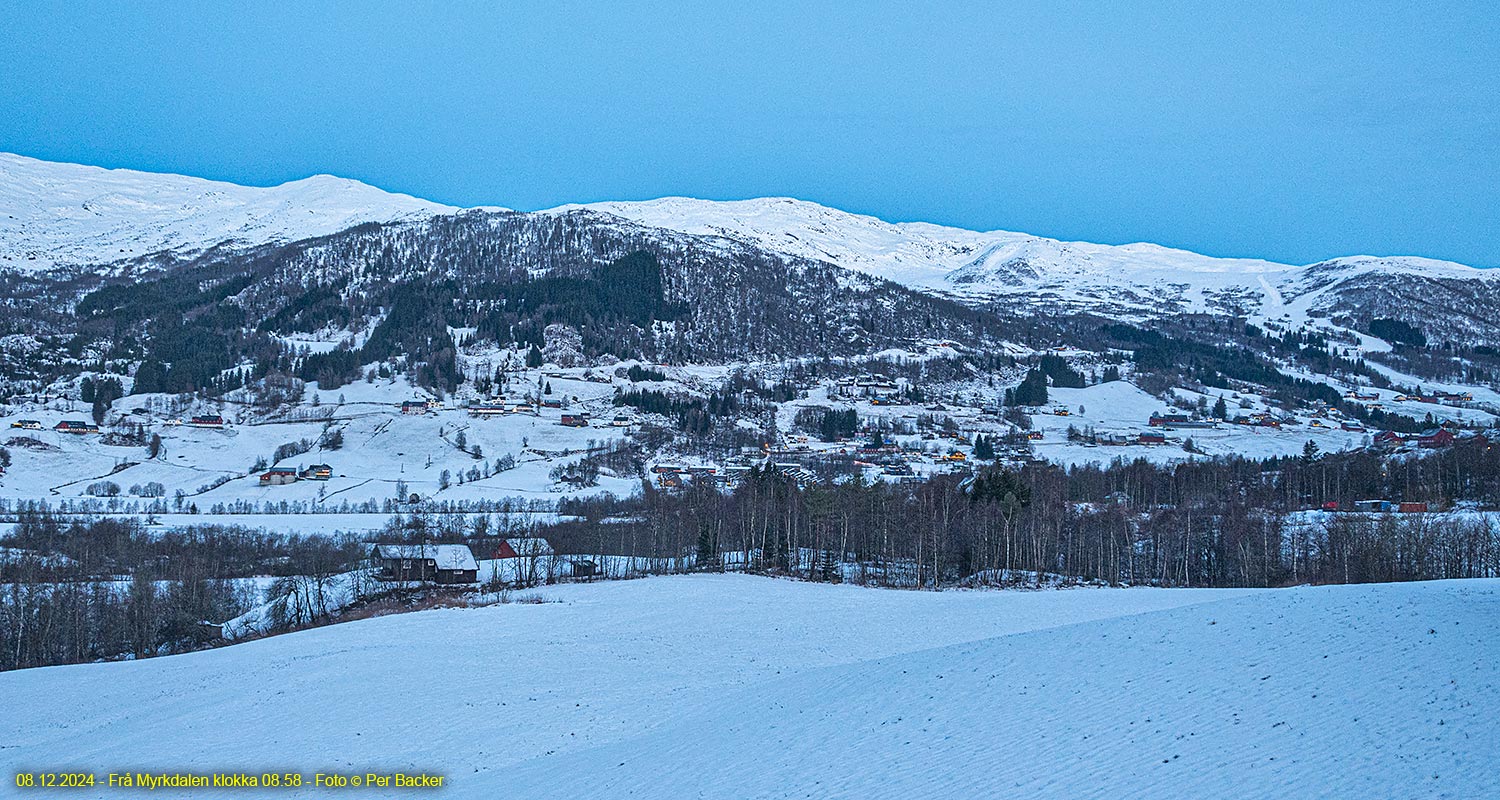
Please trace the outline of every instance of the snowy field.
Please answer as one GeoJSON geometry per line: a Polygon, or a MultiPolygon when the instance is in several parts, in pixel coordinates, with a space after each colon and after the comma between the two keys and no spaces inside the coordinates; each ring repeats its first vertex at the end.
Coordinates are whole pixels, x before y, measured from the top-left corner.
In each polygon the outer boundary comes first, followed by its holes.
{"type": "Polygon", "coordinates": [[[428,770],[448,775],[447,797],[1166,797],[1492,797],[1500,795],[1500,580],[1261,591],[1104,589],[1021,592],[899,592],[728,575],[669,577],[538,590],[554,603],[430,611],[354,622],[198,653],[142,661],[46,668],[0,674],[0,693],[18,713],[0,718],[0,751],[7,768],[171,769],[428,770]]]}

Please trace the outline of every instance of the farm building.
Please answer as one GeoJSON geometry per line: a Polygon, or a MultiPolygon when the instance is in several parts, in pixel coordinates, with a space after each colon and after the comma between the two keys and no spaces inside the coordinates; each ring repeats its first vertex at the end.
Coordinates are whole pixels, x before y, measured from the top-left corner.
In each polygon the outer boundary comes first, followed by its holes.
{"type": "Polygon", "coordinates": [[[273,486],[289,484],[300,480],[296,469],[289,467],[274,467],[261,474],[259,481],[261,486],[273,486]]]}
{"type": "Polygon", "coordinates": [[[496,547],[491,558],[498,559],[551,556],[556,553],[548,540],[541,537],[519,537],[502,539],[496,547]]]}
{"type": "Polygon", "coordinates": [[[42,426],[41,422],[37,420],[23,419],[11,423],[11,427],[15,428],[31,430],[41,430],[42,426]]]}
{"type": "Polygon", "coordinates": [[[422,415],[428,410],[426,402],[422,400],[408,400],[402,402],[400,406],[401,413],[411,415],[422,415]]]}
{"type": "Polygon", "coordinates": [[[59,432],[77,434],[85,434],[98,433],[99,429],[97,425],[85,421],[69,420],[65,420],[58,423],[54,429],[59,432]]]}
{"type": "Polygon", "coordinates": [[[306,480],[317,480],[324,481],[329,480],[332,476],[332,469],[330,465],[324,464],[314,464],[304,468],[300,474],[300,478],[306,480]]]}
{"type": "Polygon", "coordinates": [[[222,416],[218,415],[199,415],[191,418],[187,424],[190,427],[212,429],[221,429],[225,427],[225,422],[222,416]]]}
{"type": "Polygon", "coordinates": [[[375,544],[369,557],[378,569],[377,575],[381,580],[402,581],[428,581],[440,584],[471,584],[477,582],[478,566],[469,547],[461,544],[375,544]]]}
{"type": "Polygon", "coordinates": [[[1454,433],[1444,428],[1437,428],[1424,431],[1417,438],[1418,447],[1431,449],[1442,448],[1452,445],[1455,440],[1454,433]]]}
{"type": "Polygon", "coordinates": [[[589,423],[587,417],[582,414],[570,414],[564,413],[561,418],[561,425],[571,427],[589,427],[589,423]]]}
{"type": "Polygon", "coordinates": [[[1399,447],[1404,443],[1404,439],[1400,433],[1388,430],[1377,434],[1374,438],[1374,444],[1392,448],[1399,447]]]}

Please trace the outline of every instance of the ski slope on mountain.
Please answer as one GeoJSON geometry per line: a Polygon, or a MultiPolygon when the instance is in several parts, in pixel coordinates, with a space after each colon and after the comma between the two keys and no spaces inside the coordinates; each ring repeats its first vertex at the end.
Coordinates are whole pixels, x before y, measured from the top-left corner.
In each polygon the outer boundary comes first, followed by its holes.
{"type": "Polygon", "coordinates": [[[447,796],[606,797],[1159,797],[1492,796],[1500,787],[1491,765],[1499,755],[1500,580],[1260,591],[1107,589],[1019,592],[901,592],[747,577],[699,575],[547,588],[537,592],[555,602],[422,612],[347,623],[205,652],[147,660],[0,673],[0,693],[28,712],[0,720],[7,765],[186,770],[293,767],[306,771],[423,770],[448,775],[447,796]]]}
{"type": "Polygon", "coordinates": [[[251,187],[185,176],[49,162],[0,152],[0,269],[43,270],[58,266],[83,266],[109,263],[163,253],[186,258],[223,243],[245,246],[303,239],[331,234],[365,222],[416,219],[454,212],[458,209],[329,175],[318,175],[272,187],[251,187]]]}

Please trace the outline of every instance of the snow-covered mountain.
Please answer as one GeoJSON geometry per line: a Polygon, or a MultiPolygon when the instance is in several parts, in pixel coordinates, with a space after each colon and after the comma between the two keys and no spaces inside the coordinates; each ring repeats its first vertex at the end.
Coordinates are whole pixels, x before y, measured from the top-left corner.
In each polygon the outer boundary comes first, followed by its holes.
{"type": "MultiPolygon", "coordinates": [[[[1424,258],[1353,256],[1302,266],[1255,259],[1213,257],[1147,243],[1116,245],[1063,241],[1008,231],[980,232],[925,223],[893,223],[789,198],[722,201],[666,198],[639,202],[605,202],[513,215],[576,231],[579,213],[697,240],[707,261],[747,246],[787,264],[817,262],[896,284],[984,309],[1018,313],[1091,314],[1135,320],[1189,313],[1221,313],[1294,326],[1318,317],[1349,328],[1362,328],[1375,316],[1393,317],[1420,326],[1435,338],[1476,343],[1500,340],[1500,272],[1424,258]]],[[[239,248],[331,235],[362,223],[410,221],[455,213],[457,209],[324,174],[266,189],[186,177],[56,163],[0,153],[0,272],[37,272],[51,267],[152,262],[152,256],[191,257],[221,244],[239,248]]]]}
{"type": "Polygon", "coordinates": [[[893,223],[785,197],[722,202],[673,197],[641,202],[600,202],[585,207],[644,224],[692,234],[725,236],[788,254],[825,261],[922,290],[977,301],[999,300],[1057,310],[1133,315],[1137,314],[1228,311],[1265,319],[1304,320],[1308,314],[1337,315],[1343,290],[1367,285],[1373,279],[1386,280],[1397,288],[1431,282],[1467,282],[1492,295],[1500,286],[1500,273],[1427,258],[1353,256],[1302,266],[1255,259],[1219,258],[1147,243],[1116,245],[1063,241],[1008,231],[979,232],[924,223],[893,223]]]}
{"type": "Polygon", "coordinates": [[[247,246],[298,240],[334,233],[362,223],[424,218],[459,210],[410,196],[387,192],[354,180],[318,175],[272,187],[251,187],[184,176],[51,162],[0,152],[0,270],[38,271],[60,266],[82,266],[131,260],[161,254],[187,258],[220,244],[247,246]]]}

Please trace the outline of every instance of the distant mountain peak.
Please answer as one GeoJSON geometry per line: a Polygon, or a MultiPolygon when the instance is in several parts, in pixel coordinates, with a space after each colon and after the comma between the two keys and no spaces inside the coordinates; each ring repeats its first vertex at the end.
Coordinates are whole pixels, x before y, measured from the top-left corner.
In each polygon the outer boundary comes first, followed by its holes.
{"type": "Polygon", "coordinates": [[[382,190],[354,180],[321,174],[270,187],[252,187],[186,176],[53,162],[0,152],[0,269],[35,271],[54,267],[100,265],[164,253],[187,258],[224,243],[249,246],[302,239],[335,233],[361,223],[409,220],[456,212],[456,208],[382,190]]]}

